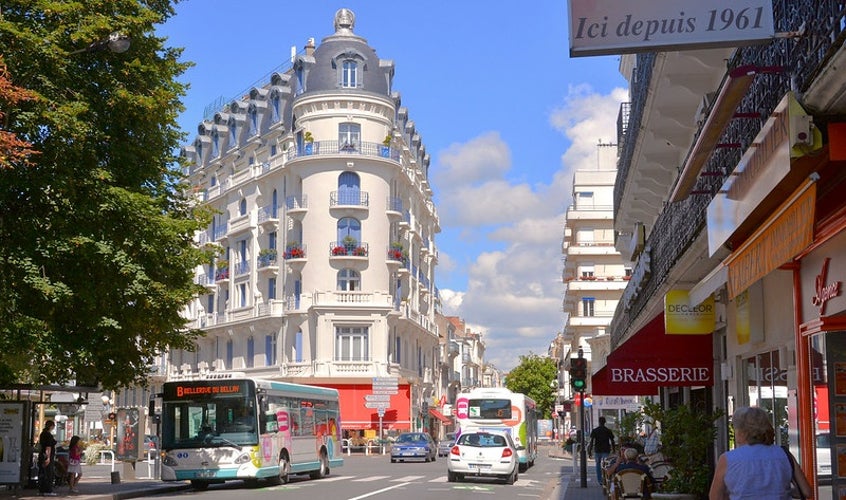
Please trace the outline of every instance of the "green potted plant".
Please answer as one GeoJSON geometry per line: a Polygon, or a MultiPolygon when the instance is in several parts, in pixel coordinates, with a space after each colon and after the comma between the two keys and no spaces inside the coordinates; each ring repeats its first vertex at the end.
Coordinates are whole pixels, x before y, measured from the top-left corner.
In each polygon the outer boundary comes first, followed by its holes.
{"type": "Polygon", "coordinates": [[[343,238],[342,243],[344,247],[350,251],[356,247],[358,243],[357,239],[349,235],[348,235],[343,238]]]}
{"type": "Polygon", "coordinates": [[[258,260],[260,264],[260,267],[265,267],[275,263],[277,256],[277,250],[273,248],[265,248],[261,249],[258,255],[258,260]]]}
{"type": "Polygon", "coordinates": [[[313,145],[314,139],[312,134],[309,130],[304,133],[303,139],[305,143],[304,145],[305,155],[309,155],[313,153],[313,145]]]}
{"type": "Polygon", "coordinates": [[[716,436],[715,421],[723,416],[723,412],[720,408],[709,412],[683,405],[665,409],[658,403],[646,401],[643,407],[643,415],[656,422],[660,422],[661,430],[662,453],[671,467],[668,479],[662,483],[658,493],[653,494],[653,498],[674,499],[686,498],[695,499],[707,497],[712,476],[712,460],[710,456],[716,436]]]}

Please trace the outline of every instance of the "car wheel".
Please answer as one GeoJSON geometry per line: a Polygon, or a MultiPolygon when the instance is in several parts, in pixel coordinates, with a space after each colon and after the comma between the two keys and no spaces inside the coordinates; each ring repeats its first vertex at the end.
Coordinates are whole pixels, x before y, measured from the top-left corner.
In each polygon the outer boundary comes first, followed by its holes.
{"type": "Polygon", "coordinates": [[[457,480],[457,474],[451,471],[448,471],[448,482],[456,482],[457,480]]]}
{"type": "Polygon", "coordinates": [[[506,484],[513,485],[517,480],[518,473],[516,469],[512,474],[508,476],[505,480],[506,484]]]}

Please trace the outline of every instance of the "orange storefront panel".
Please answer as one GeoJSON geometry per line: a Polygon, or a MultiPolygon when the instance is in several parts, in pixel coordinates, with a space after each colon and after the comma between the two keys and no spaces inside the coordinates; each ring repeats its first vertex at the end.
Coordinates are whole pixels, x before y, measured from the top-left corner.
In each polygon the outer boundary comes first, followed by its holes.
{"type": "MultiPolygon", "coordinates": [[[[367,400],[366,396],[373,393],[372,384],[353,384],[351,385],[324,385],[338,390],[340,395],[341,427],[346,430],[377,429],[379,424],[378,409],[366,407],[367,400]]],[[[400,384],[396,395],[390,395],[389,405],[382,420],[383,430],[411,430],[409,385],[400,384]]]]}

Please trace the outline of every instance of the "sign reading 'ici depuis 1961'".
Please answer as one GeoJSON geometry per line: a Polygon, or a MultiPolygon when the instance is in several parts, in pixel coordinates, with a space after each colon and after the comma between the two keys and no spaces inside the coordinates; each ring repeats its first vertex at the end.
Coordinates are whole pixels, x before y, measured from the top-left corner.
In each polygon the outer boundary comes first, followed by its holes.
{"type": "Polygon", "coordinates": [[[772,1],[768,0],[659,0],[642,1],[621,0],[569,0],[570,57],[633,53],[660,50],[685,50],[744,45],[764,42],[773,38],[774,32],[772,1]]]}

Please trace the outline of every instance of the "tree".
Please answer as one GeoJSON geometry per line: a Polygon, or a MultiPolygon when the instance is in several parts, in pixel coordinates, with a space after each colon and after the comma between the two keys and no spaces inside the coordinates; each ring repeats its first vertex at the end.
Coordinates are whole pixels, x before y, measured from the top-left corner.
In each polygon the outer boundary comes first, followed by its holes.
{"type": "Polygon", "coordinates": [[[11,84],[32,98],[12,101],[5,114],[2,129],[38,153],[26,155],[28,164],[12,156],[0,155],[0,385],[11,383],[101,385],[104,390],[145,383],[152,358],[170,348],[191,349],[200,331],[187,330],[181,312],[199,289],[193,282],[193,269],[209,257],[191,243],[196,230],[204,226],[205,216],[194,212],[182,181],[177,149],[184,138],[176,123],[186,86],[176,80],[189,65],[178,61],[182,50],[164,47],[164,40],[154,35],[154,26],[174,14],[170,0],[89,0],[85,2],[5,0],[0,13],[0,41],[11,84]],[[99,43],[117,31],[132,38],[128,52],[114,54],[99,43]]]}
{"type": "Polygon", "coordinates": [[[520,357],[520,364],[508,373],[505,383],[506,387],[513,392],[521,393],[530,397],[537,403],[539,411],[543,418],[550,418],[556,398],[557,386],[550,384],[558,379],[558,364],[555,359],[548,357],[543,357],[533,354],[520,357]]]}

